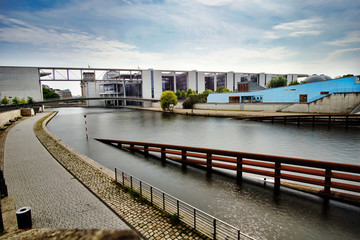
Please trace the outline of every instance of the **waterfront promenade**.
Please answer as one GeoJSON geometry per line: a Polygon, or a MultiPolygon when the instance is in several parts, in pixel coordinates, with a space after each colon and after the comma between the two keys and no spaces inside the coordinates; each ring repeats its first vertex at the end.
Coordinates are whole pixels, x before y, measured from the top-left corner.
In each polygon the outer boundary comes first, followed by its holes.
{"type": "Polygon", "coordinates": [[[147,204],[143,204],[130,197],[130,194],[120,189],[109,174],[104,173],[104,168],[99,165],[89,163],[89,159],[61,141],[50,136],[42,128],[38,121],[49,113],[42,113],[16,124],[8,133],[5,144],[4,163],[5,178],[9,191],[15,200],[16,208],[30,205],[32,212],[33,228],[70,229],[114,229],[118,230],[129,229],[130,224],[144,239],[200,239],[205,238],[181,224],[174,227],[163,213],[147,204]],[[32,127],[35,126],[35,134],[32,127]],[[39,138],[44,145],[40,144],[39,138]]]}
{"type": "Polygon", "coordinates": [[[8,133],[6,138],[4,156],[4,172],[9,194],[14,197],[16,208],[27,206],[31,206],[32,212],[33,228],[63,228],[67,229],[71,228],[88,229],[130,229],[126,224],[89,191],[54,159],[38,140],[33,131],[33,124],[46,114],[38,114],[33,117],[21,122],[12,128],[8,133]]]}

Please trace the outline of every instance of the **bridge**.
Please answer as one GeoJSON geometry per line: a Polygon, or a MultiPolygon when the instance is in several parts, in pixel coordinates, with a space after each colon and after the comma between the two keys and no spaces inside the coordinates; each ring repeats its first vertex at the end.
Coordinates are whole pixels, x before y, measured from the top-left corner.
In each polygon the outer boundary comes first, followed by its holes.
{"type": "Polygon", "coordinates": [[[0,112],[3,112],[16,109],[25,108],[31,108],[56,103],[60,103],[79,102],[95,100],[115,100],[122,101],[143,102],[150,102],[148,103],[156,102],[160,102],[160,100],[158,99],[148,99],[144,98],[128,97],[100,97],[102,98],[96,97],[92,97],[94,98],[79,98],[59,99],[51,99],[44,101],[35,102],[30,104],[20,104],[8,105],[4,105],[0,107],[0,112]]]}

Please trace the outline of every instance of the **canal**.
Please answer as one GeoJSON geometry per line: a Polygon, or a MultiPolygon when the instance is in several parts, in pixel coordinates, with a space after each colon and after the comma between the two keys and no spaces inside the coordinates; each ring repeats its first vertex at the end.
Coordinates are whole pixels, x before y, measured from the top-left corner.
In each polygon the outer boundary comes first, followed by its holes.
{"type": "Polygon", "coordinates": [[[183,170],[179,164],[168,162],[164,165],[158,159],[120,150],[92,139],[95,138],[104,138],[163,143],[249,152],[355,164],[360,164],[360,129],[326,128],[314,128],[310,127],[242,121],[226,118],[199,117],[122,109],[82,108],[61,108],[58,115],[49,123],[48,128],[61,139],[81,152],[110,169],[119,168],[210,214],[239,228],[245,233],[259,239],[357,239],[360,235],[360,207],[336,201],[324,202],[320,197],[285,189],[278,196],[274,195],[270,184],[265,185],[262,179],[244,175],[249,180],[237,187],[234,175],[213,174],[209,176],[203,170],[189,167],[183,170]],[[89,137],[87,142],[85,135],[84,113],[86,114],[89,137]]]}

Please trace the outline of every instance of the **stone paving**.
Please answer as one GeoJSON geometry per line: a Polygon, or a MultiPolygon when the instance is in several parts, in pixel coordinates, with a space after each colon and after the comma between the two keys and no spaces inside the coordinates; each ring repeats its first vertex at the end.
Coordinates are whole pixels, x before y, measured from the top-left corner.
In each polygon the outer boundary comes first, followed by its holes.
{"type": "Polygon", "coordinates": [[[68,150],[72,148],[66,146],[60,139],[54,138],[44,131],[42,121],[40,121],[35,125],[34,130],[37,136],[43,144],[60,163],[94,193],[100,198],[127,222],[137,230],[144,238],[151,239],[207,239],[206,237],[182,224],[175,226],[171,224],[170,220],[166,218],[164,213],[147,204],[142,204],[138,201],[130,197],[130,194],[124,191],[115,183],[113,178],[106,174],[99,168],[94,166],[87,161],[84,161],[80,155],[68,150]]]}
{"type": "Polygon", "coordinates": [[[31,206],[31,211],[33,224],[33,228],[64,228],[69,229],[73,228],[86,229],[118,229],[116,230],[130,229],[130,227],[126,224],[115,214],[56,161],[43,146],[35,136],[33,130],[33,126],[35,122],[45,115],[42,113],[16,124],[8,133],[6,138],[4,156],[4,172],[9,194],[14,197],[16,208],[27,206],[31,206]]]}

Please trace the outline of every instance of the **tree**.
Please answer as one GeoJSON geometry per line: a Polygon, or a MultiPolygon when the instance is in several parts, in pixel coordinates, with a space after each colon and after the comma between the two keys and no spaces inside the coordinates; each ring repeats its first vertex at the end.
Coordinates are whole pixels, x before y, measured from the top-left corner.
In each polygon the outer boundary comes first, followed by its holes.
{"type": "Polygon", "coordinates": [[[292,80],[289,84],[289,86],[301,84],[296,80],[293,81],[292,80]]]}
{"type": "Polygon", "coordinates": [[[18,102],[21,104],[27,104],[27,99],[26,101],[25,97],[22,97],[20,101],[18,102]]]}
{"type": "Polygon", "coordinates": [[[12,104],[15,105],[19,104],[20,101],[19,100],[16,96],[12,99],[12,104]]]}
{"type": "Polygon", "coordinates": [[[175,93],[175,94],[179,99],[181,95],[181,94],[180,90],[177,90],[175,93]]]}
{"type": "Polygon", "coordinates": [[[28,95],[27,100],[28,104],[32,104],[35,103],[35,102],[32,97],[29,97],[28,95]]]}
{"type": "Polygon", "coordinates": [[[172,104],[174,106],[176,105],[178,101],[177,97],[173,91],[164,91],[161,96],[160,98],[161,104],[161,108],[166,111],[166,110],[170,110],[170,105],[172,104]]]}
{"type": "Polygon", "coordinates": [[[226,88],[222,87],[217,87],[216,91],[215,92],[219,93],[230,92],[230,90],[226,88]]]}
{"type": "Polygon", "coordinates": [[[282,76],[278,76],[274,78],[268,83],[267,88],[275,88],[280,87],[287,86],[287,79],[282,76]]]}
{"type": "Polygon", "coordinates": [[[61,97],[56,93],[47,88],[43,88],[43,97],[45,100],[52,99],[58,99],[61,97]]]}
{"type": "Polygon", "coordinates": [[[195,90],[194,92],[191,88],[189,88],[186,93],[186,97],[188,97],[192,94],[196,94],[195,90]]]}
{"type": "Polygon", "coordinates": [[[182,89],[180,96],[180,98],[185,98],[186,96],[186,92],[183,90],[182,89]]]}
{"type": "Polygon", "coordinates": [[[1,104],[5,104],[6,105],[10,103],[10,101],[6,96],[1,100],[1,104]]]}

